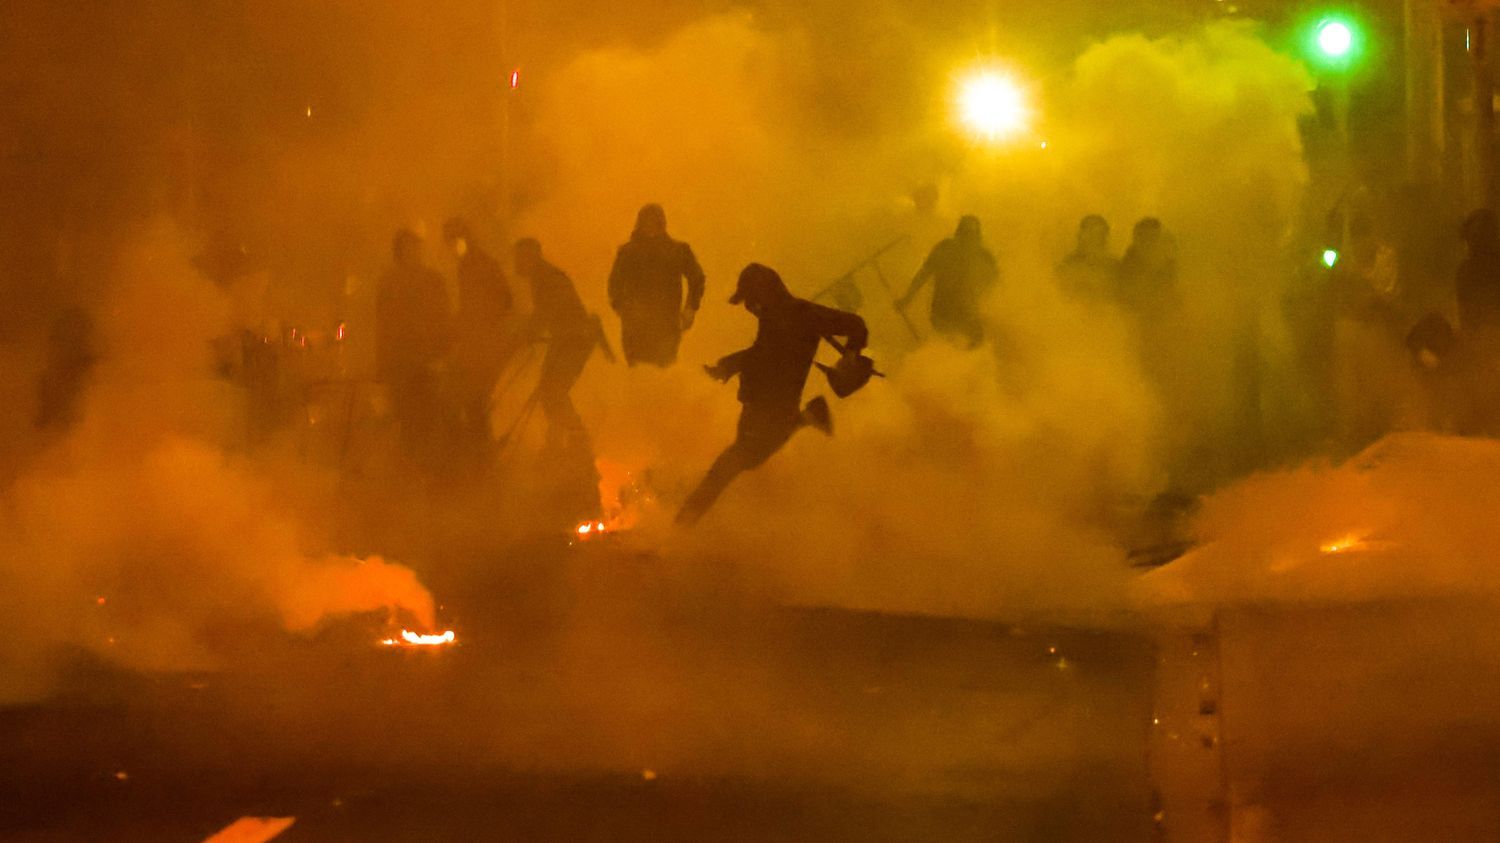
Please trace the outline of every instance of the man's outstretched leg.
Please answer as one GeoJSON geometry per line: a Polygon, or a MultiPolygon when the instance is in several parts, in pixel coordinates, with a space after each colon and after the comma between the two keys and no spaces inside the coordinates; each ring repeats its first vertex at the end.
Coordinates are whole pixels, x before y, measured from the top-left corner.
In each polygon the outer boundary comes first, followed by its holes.
{"type": "Polygon", "coordinates": [[[733,479],[743,472],[760,466],[785,444],[802,423],[793,404],[792,411],[759,411],[747,405],[742,412],[736,440],[715,460],[708,473],[685,501],[676,518],[677,524],[692,525],[710,508],[733,479]]]}
{"type": "Polygon", "coordinates": [[[732,480],[746,469],[744,450],[740,440],[736,440],[716,459],[703,479],[685,500],[675,519],[678,525],[690,525],[696,523],[716,501],[732,480]]]}

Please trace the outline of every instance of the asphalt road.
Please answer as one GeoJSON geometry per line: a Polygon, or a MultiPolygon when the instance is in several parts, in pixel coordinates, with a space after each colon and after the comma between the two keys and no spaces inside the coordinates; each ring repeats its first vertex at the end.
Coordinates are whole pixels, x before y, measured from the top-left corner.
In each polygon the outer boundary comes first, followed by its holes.
{"type": "Polygon", "coordinates": [[[307,640],[264,629],[224,631],[220,669],[190,673],[131,675],[80,653],[55,697],[0,712],[0,839],[198,841],[243,815],[294,816],[297,822],[277,841],[616,840],[1143,840],[1151,836],[1145,752],[1151,709],[1153,647],[1133,634],[785,607],[712,579],[655,576],[652,560],[597,551],[536,554],[534,565],[432,577],[459,642],[438,652],[381,648],[374,618],[336,624],[307,640]]]}

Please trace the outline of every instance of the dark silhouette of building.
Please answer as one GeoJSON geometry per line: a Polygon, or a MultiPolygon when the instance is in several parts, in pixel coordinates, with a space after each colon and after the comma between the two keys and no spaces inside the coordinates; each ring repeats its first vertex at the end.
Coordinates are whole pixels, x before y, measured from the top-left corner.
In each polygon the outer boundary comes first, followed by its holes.
{"type": "Polygon", "coordinates": [[[1458,306],[1459,326],[1463,333],[1485,342],[1490,340],[1489,334],[1500,333],[1500,235],[1495,214],[1487,208],[1472,213],[1463,223],[1461,235],[1467,245],[1468,253],[1458,268],[1455,279],[1455,290],[1458,306]]]}

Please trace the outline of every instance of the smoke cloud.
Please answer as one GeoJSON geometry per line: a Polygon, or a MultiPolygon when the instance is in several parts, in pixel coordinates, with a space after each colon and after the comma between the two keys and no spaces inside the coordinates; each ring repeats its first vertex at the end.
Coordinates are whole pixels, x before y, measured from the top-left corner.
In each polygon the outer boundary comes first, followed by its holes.
{"type": "MultiPolygon", "coordinates": [[[[16,432],[6,546],[30,640],[96,645],[94,597],[128,605],[109,588],[152,588],[169,605],[157,631],[114,636],[200,657],[194,636],[227,608],[306,629],[325,613],[389,607],[430,615],[430,601],[404,569],[337,555],[351,546],[388,551],[377,532],[335,542],[308,534],[330,480],[271,453],[243,454],[241,394],[206,375],[208,341],[246,323],[246,311],[191,271],[187,258],[220,236],[247,245],[270,289],[262,306],[287,321],[350,320],[352,349],[368,343],[371,287],[395,227],[466,212],[497,255],[506,236],[535,235],[601,314],[609,262],[642,203],[664,203],[672,232],[693,245],[710,278],[706,303],[673,371],[637,371],[591,362],[574,395],[594,438],[607,491],[629,483],[645,488],[638,541],[680,562],[755,571],[781,597],[798,602],[965,614],[1110,608],[1127,582],[1120,526],[1163,488],[1209,489],[1257,447],[1241,411],[1252,390],[1273,391],[1286,354],[1275,314],[1289,229],[1306,178],[1296,123],[1309,110],[1307,74],[1243,26],[1216,25],[1164,38],[1113,36],[1073,56],[1034,50],[1015,53],[1047,119],[1016,147],[986,151],[959,135],[948,114],[954,74],[989,53],[954,35],[970,22],[954,8],[923,17],[890,6],[861,19],[871,49],[851,58],[845,16],[778,9],[662,10],[662,21],[609,34],[602,17],[562,40],[534,13],[507,22],[477,4],[396,3],[373,10],[279,8],[282,19],[206,34],[140,24],[161,44],[189,44],[180,69],[202,87],[165,86],[140,58],[78,51],[81,65],[118,64],[122,89],[152,106],[133,112],[122,92],[101,120],[142,150],[143,176],[108,170],[97,189],[113,200],[98,212],[65,190],[48,209],[64,233],[38,273],[58,281],[46,307],[89,303],[107,350],[75,432],[46,446],[16,432]],[[676,503],[733,434],[735,397],[697,368],[751,341],[753,319],[725,303],[734,275],[752,259],[772,265],[807,296],[879,247],[903,237],[880,266],[898,289],[961,213],[978,214],[1001,264],[1003,283],[987,310],[992,347],[968,353],[934,342],[918,349],[869,270],[860,275],[877,361],[890,376],[835,407],[836,438],[804,432],[766,466],[741,478],[698,531],[678,535],[665,529],[676,503]],[[1181,317],[1152,331],[1173,364],[1148,374],[1136,326],[1107,303],[1069,300],[1052,277],[1080,216],[1097,211],[1112,220],[1116,251],[1137,216],[1160,216],[1179,242],[1181,317]],[[242,73],[211,60],[220,51],[266,58],[242,73]],[[143,207],[192,222],[140,229],[143,207]],[[1265,363],[1258,386],[1237,374],[1247,353],[1265,363]],[[922,185],[937,187],[937,209],[924,212],[910,197],[922,185]],[[505,93],[513,51],[523,68],[521,89],[505,93]],[[309,44],[348,44],[335,58],[309,44]],[[519,213],[509,232],[498,221],[509,206],[519,213]]],[[[505,512],[506,520],[403,535],[401,547],[433,557],[458,533],[490,552],[541,521],[519,482],[502,509],[481,498],[446,506],[448,513],[505,512]]],[[[401,506],[410,489],[363,493],[367,526],[401,506]]],[[[81,102],[66,85],[16,106],[31,126],[44,126],[43,101],[81,102]]],[[[88,160],[87,132],[65,132],[62,159],[88,160]]],[[[89,24],[102,33],[130,15],[114,9],[89,24]]],[[[494,427],[506,429],[513,406],[501,401],[494,427]]],[[[13,334],[33,340],[45,313],[13,334]]],[[[18,298],[38,284],[5,281],[18,298]]]]}
{"type": "MultiPolygon", "coordinates": [[[[0,699],[45,691],[49,670],[69,648],[81,648],[128,667],[159,670],[215,667],[225,632],[267,624],[307,633],[329,616],[383,610],[394,621],[433,624],[433,600],[410,570],[377,558],[359,559],[311,550],[284,487],[269,478],[275,467],[231,452],[243,425],[233,387],[211,376],[210,341],[232,327],[226,297],[194,274],[172,225],[148,226],[120,257],[108,297],[97,311],[106,360],[97,372],[77,428],[35,456],[6,490],[0,552],[9,585],[0,603],[8,633],[0,637],[0,699]]],[[[295,468],[297,482],[309,479],[305,469],[295,468]]]]}
{"type": "Polygon", "coordinates": [[[550,237],[554,255],[599,309],[613,243],[625,239],[635,208],[648,200],[665,203],[675,234],[693,243],[711,277],[708,304],[683,349],[685,367],[666,374],[591,368],[579,390],[601,454],[636,474],[651,471],[667,510],[732,435],[733,393],[698,375],[694,366],[749,343],[754,320],[720,304],[740,266],[753,259],[777,266],[796,290],[809,294],[895,233],[918,239],[884,258],[884,271],[899,286],[958,213],[979,214],[1002,267],[1003,283],[989,309],[992,350],[966,353],[935,342],[916,350],[870,274],[861,276],[878,359],[892,375],[835,408],[838,434],[830,443],[804,432],[766,466],[742,478],[696,535],[651,535],[686,557],[737,563],[765,572],[792,599],[898,610],[976,613],[1113,604],[1125,580],[1120,520],[1168,485],[1210,486],[1255,446],[1239,415],[1252,385],[1236,379],[1246,352],[1280,366],[1276,314],[1285,250],[1306,176],[1296,121],[1308,111],[1309,78],[1296,62],[1274,52],[1247,27],[1223,25],[1171,38],[1116,37],[1087,49],[1055,90],[1038,91],[1053,117],[1025,147],[993,152],[969,147],[942,116],[908,100],[907,113],[923,116],[879,133],[813,131],[818,101],[790,79],[819,77],[815,39],[730,14],[697,22],[662,44],[586,52],[552,79],[537,119],[539,137],[553,156],[547,191],[523,224],[550,237]],[[1109,304],[1071,300],[1059,291],[1052,272],[1080,215],[1105,212],[1120,233],[1140,215],[1160,216],[1179,242],[1182,315],[1147,338],[1109,304]],[[947,222],[936,226],[901,198],[927,180],[940,185],[947,222]],[[1139,350],[1144,340],[1166,345],[1174,362],[1164,374],[1146,375],[1139,350]],[[939,164],[913,170],[905,155],[914,149],[939,164]],[[1181,476],[1180,465],[1206,462],[1201,474],[1181,476]]]}

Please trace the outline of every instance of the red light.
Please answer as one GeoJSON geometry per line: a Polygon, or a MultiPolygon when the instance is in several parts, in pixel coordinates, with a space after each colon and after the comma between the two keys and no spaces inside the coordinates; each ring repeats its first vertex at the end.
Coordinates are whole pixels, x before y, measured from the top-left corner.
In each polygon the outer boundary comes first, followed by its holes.
{"type": "Polygon", "coordinates": [[[335,336],[337,341],[344,341],[346,334],[346,324],[343,322],[339,322],[336,328],[335,336]]]}
{"type": "Polygon", "coordinates": [[[519,68],[515,68],[510,75],[509,82],[510,89],[515,89],[519,88],[520,72],[519,68]]]}

